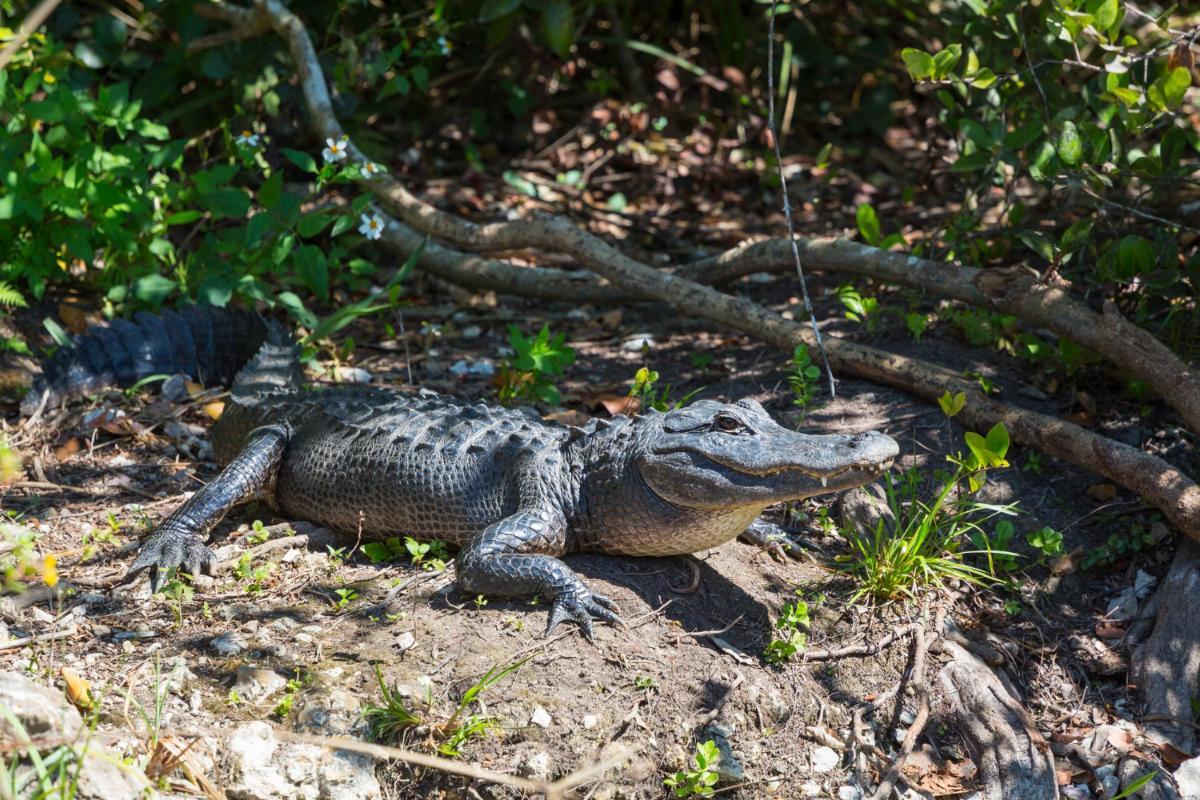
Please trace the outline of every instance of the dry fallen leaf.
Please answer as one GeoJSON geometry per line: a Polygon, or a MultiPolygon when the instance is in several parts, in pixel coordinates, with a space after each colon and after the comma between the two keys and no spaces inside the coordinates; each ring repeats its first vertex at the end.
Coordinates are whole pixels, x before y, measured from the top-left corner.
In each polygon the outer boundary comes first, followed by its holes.
{"type": "Polygon", "coordinates": [[[1117,492],[1115,484],[1109,483],[1099,483],[1091,486],[1087,489],[1087,494],[1094,499],[1101,502],[1107,502],[1113,500],[1116,496],[1117,492]]]}
{"type": "Polygon", "coordinates": [[[584,426],[591,418],[580,411],[572,409],[551,413],[543,416],[543,419],[555,421],[565,425],[576,426],[584,426]]]}
{"type": "Polygon", "coordinates": [[[204,405],[203,408],[204,412],[214,420],[219,419],[224,409],[224,401],[213,401],[204,405]]]}
{"type": "Polygon", "coordinates": [[[72,437],[63,444],[55,448],[55,456],[57,461],[62,462],[66,461],[81,450],[83,446],[81,440],[76,437],[72,437]]]}
{"type": "Polygon", "coordinates": [[[91,710],[94,701],[90,693],[90,682],[68,668],[64,667],[61,670],[61,676],[64,682],[66,694],[70,702],[82,711],[91,710]]]}
{"type": "Polygon", "coordinates": [[[608,392],[604,392],[597,395],[584,399],[585,404],[591,409],[601,405],[613,417],[621,414],[632,415],[639,413],[641,409],[640,400],[626,395],[620,395],[608,392]]]}
{"type": "Polygon", "coordinates": [[[63,303],[58,304],[58,315],[67,330],[74,334],[82,334],[88,329],[89,325],[85,312],[81,309],[77,307],[63,303]]]}
{"type": "Polygon", "coordinates": [[[100,408],[89,412],[84,416],[83,421],[86,426],[120,436],[140,436],[148,432],[145,427],[128,416],[123,410],[110,408],[100,408]]]}

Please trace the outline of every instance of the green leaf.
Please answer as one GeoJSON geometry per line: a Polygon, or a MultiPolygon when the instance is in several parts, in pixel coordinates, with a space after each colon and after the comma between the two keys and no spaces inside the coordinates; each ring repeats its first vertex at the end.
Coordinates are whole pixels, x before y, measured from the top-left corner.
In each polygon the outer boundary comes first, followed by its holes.
{"type": "Polygon", "coordinates": [[[1082,158],[1082,143],[1076,125],[1070,121],[1065,121],[1056,146],[1057,154],[1064,164],[1071,167],[1078,166],[1082,158]]]}
{"type": "Polygon", "coordinates": [[[317,326],[318,321],[315,315],[305,307],[303,303],[297,295],[290,291],[284,291],[279,293],[276,297],[279,303],[285,307],[301,324],[311,329],[317,326]]]}
{"type": "Polygon", "coordinates": [[[537,186],[514,171],[507,170],[502,173],[502,179],[508,184],[518,191],[536,199],[539,195],[537,186]]]}
{"type": "Polygon", "coordinates": [[[177,286],[176,282],[161,275],[147,275],[137,279],[133,285],[133,294],[139,300],[153,306],[160,306],[166,298],[177,286]]]}
{"type": "Polygon", "coordinates": [[[860,204],[856,211],[856,220],[858,229],[864,241],[873,246],[878,246],[882,239],[881,227],[875,211],[870,204],[860,204]]]}
{"type": "Polygon", "coordinates": [[[966,402],[966,396],[965,392],[960,392],[953,395],[947,389],[942,396],[938,398],[939,405],[947,417],[953,417],[962,410],[966,402]]]}
{"type": "Polygon", "coordinates": [[[991,69],[984,67],[977,72],[970,80],[972,86],[979,89],[985,89],[989,88],[996,83],[997,77],[991,69]]]}
{"type": "Polygon", "coordinates": [[[1047,261],[1052,262],[1055,260],[1056,249],[1053,241],[1046,235],[1036,231],[1022,231],[1017,234],[1018,238],[1032,250],[1047,261]]]}
{"type": "Polygon", "coordinates": [[[997,422],[988,432],[986,436],[987,449],[1002,459],[1007,453],[1010,443],[1010,439],[1009,434],[1002,422],[997,422]]]}
{"type": "Polygon", "coordinates": [[[286,158],[303,171],[316,174],[319,170],[315,161],[312,156],[304,152],[291,149],[284,149],[280,152],[286,158]]]}
{"type": "Polygon", "coordinates": [[[346,214],[342,214],[337,217],[334,223],[333,228],[330,234],[332,239],[346,232],[355,226],[355,218],[346,214]]]}
{"type": "Polygon", "coordinates": [[[974,171],[983,169],[991,163],[992,159],[991,153],[984,151],[977,151],[975,152],[961,156],[951,165],[951,172],[961,173],[974,171]]]}
{"type": "Polygon", "coordinates": [[[229,187],[215,190],[211,192],[200,196],[201,203],[212,212],[215,218],[229,217],[234,218],[244,218],[249,209],[251,202],[250,196],[244,191],[238,188],[229,187]]]}
{"type": "Polygon", "coordinates": [[[1113,97],[1125,106],[1131,108],[1139,104],[1143,96],[1142,92],[1130,88],[1117,86],[1109,89],[1106,93],[1113,97]]]}
{"type": "Polygon", "coordinates": [[[1060,247],[1065,252],[1074,252],[1087,243],[1089,237],[1093,226],[1093,220],[1084,218],[1078,221],[1070,226],[1063,234],[1060,240],[1060,247]]]}
{"type": "Polygon", "coordinates": [[[1087,11],[1093,15],[1093,25],[1096,30],[1102,32],[1108,31],[1117,20],[1120,10],[1118,0],[1094,0],[1087,4],[1087,11]]]}
{"type": "Polygon", "coordinates": [[[1151,107],[1157,111],[1171,111],[1179,107],[1191,82],[1190,71],[1184,67],[1176,67],[1162,74],[1149,88],[1147,94],[1151,107]]]}
{"type": "Polygon", "coordinates": [[[569,0],[551,0],[544,7],[542,13],[543,32],[548,45],[561,59],[566,57],[574,40],[574,14],[572,6],[569,0]]]}
{"type": "Polygon", "coordinates": [[[301,217],[297,224],[297,231],[302,237],[309,238],[317,235],[327,227],[332,220],[329,215],[316,213],[317,214],[309,214],[301,217]]]}
{"type": "Polygon", "coordinates": [[[521,4],[521,0],[484,0],[480,8],[477,21],[481,23],[487,23],[510,14],[519,8],[521,4]]]}
{"type": "Polygon", "coordinates": [[[257,198],[259,205],[268,210],[274,208],[278,202],[282,193],[283,179],[283,175],[282,170],[276,170],[262,185],[257,194],[257,198]]]}
{"type": "Polygon", "coordinates": [[[951,44],[933,57],[934,67],[934,77],[937,79],[942,79],[948,76],[961,58],[962,52],[962,44],[951,44]]]}
{"type": "Polygon", "coordinates": [[[177,212],[169,216],[165,219],[165,223],[169,226],[188,224],[197,220],[203,216],[202,212],[195,210],[187,210],[185,211],[177,212]]]}
{"type": "Polygon", "coordinates": [[[901,51],[901,56],[910,75],[914,80],[923,80],[928,78],[934,73],[934,60],[932,56],[924,51],[913,48],[906,48],[901,51]]]}
{"type": "Polygon", "coordinates": [[[305,286],[315,293],[324,302],[328,302],[328,265],[324,254],[318,247],[311,245],[304,245],[295,252],[294,259],[298,276],[305,286]]]}

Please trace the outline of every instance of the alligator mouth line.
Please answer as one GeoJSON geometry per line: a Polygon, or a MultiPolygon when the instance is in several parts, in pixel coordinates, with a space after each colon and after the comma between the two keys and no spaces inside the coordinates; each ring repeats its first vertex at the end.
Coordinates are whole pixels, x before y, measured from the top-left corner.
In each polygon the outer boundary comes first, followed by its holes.
{"type": "Polygon", "coordinates": [[[797,473],[813,479],[820,480],[822,487],[827,487],[830,480],[846,474],[855,472],[868,474],[873,477],[881,474],[893,466],[894,459],[890,458],[879,462],[851,464],[831,471],[812,471],[799,466],[782,466],[777,468],[760,470],[749,470],[742,466],[727,464],[709,456],[713,461],[742,474],[757,477],[769,477],[791,473],[797,473]]]}

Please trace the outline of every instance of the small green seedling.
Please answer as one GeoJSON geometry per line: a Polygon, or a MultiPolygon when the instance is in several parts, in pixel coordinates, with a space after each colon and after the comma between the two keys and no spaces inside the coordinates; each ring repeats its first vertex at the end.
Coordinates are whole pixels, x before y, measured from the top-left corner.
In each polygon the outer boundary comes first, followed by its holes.
{"type": "Polygon", "coordinates": [[[807,630],[810,626],[809,608],[808,603],[799,600],[785,606],[780,617],[776,622],[774,639],[764,649],[764,657],[769,663],[779,664],[789,661],[807,647],[807,630]]]}
{"type": "Polygon", "coordinates": [[[539,400],[550,405],[558,405],[561,401],[561,395],[554,382],[575,359],[575,350],[565,344],[565,333],[551,337],[548,325],[544,325],[535,337],[529,339],[514,324],[508,327],[510,343],[514,353],[498,373],[500,401],[507,406],[519,400],[528,401],[539,400]]]}
{"type": "Polygon", "coordinates": [[[720,753],[713,740],[697,744],[695,755],[692,762],[692,768],[679,771],[664,780],[664,784],[673,789],[676,797],[684,798],[695,796],[710,797],[714,792],[714,788],[718,781],[719,777],[715,769],[720,760],[720,753]]]}
{"type": "Polygon", "coordinates": [[[803,409],[809,405],[813,399],[814,387],[820,376],[820,370],[812,361],[806,345],[800,344],[795,347],[789,366],[790,370],[787,379],[793,393],[793,404],[803,409]]]}

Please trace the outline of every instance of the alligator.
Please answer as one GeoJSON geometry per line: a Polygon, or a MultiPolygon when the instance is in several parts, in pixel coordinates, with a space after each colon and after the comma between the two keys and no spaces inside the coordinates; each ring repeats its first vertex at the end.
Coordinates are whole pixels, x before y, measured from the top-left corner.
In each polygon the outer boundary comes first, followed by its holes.
{"type": "Polygon", "coordinates": [[[212,432],[213,453],[223,470],[172,513],[148,537],[128,571],[128,580],[148,569],[153,591],[175,570],[196,574],[211,570],[216,558],[204,541],[233,506],[255,499],[265,500],[280,516],[307,520],[366,540],[404,535],[456,545],[456,585],[472,596],[542,596],[551,602],[546,635],[567,619],[592,639],[593,619],[622,624],[614,601],[590,589],[559,557],[580,551],[639,556],[684,555],[712,548],[738,537],[766,546],[785,532],[759,516],[770,505],[865,485],[889,468],[899,449],[895,440],[880,432],[808,436],[782,427],[752,398],[729,403],[701,400],[668,411],[593,420],[580,428],[540,419],[535,411],[472,403],[426,391],[410,393],[375,385],[305,388],[297,344],[281,325],[248,311],[193,307],[95,328],[54,354],[26,400],[25,409],[111,384],[127,385],[149,375],[182,373],[206,382],[232,382],[229,399],[212,432]]]}

